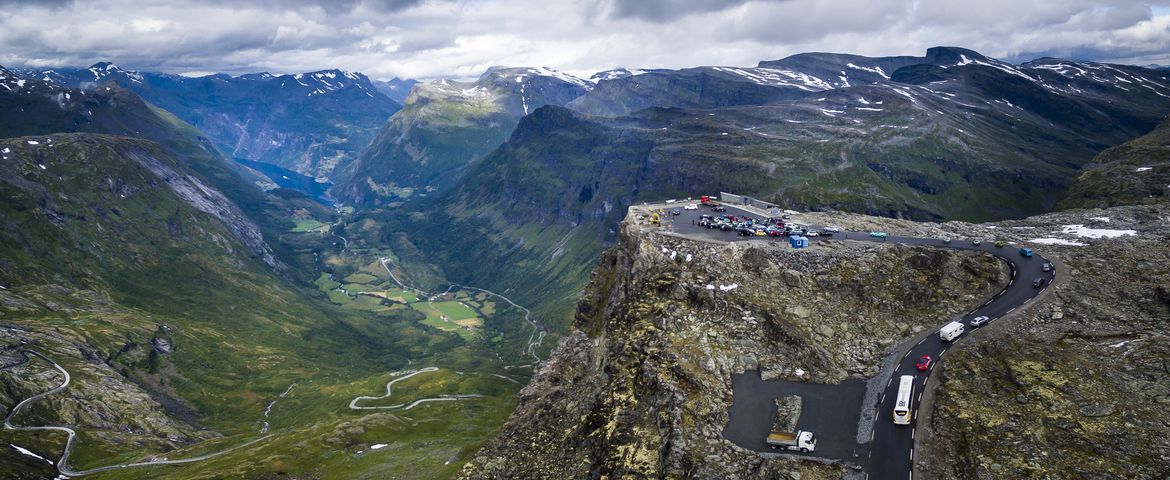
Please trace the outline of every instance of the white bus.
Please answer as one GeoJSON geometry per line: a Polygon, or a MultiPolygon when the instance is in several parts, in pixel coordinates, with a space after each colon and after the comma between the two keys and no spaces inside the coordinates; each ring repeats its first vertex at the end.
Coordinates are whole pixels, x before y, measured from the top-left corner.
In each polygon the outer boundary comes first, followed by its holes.
{"type": "Polygon", "coordinates": [[[913,392],[913,388],[916,377],[912,375],[903,375],[900,379],[899,389],[893,411],[893,420],[895,424],[902,425],[908,425],[911,421],[912,417],[911,406],[911,400],[913,392]]]}

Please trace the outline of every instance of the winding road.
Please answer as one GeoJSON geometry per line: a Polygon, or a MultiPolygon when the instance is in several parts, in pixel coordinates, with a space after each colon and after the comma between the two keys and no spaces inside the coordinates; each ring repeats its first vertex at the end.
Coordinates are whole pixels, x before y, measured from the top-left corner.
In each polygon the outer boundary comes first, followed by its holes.
{"type": "Polygon", "coordinates": [[[394,372],[390,375],[403,375],[390,381],[386,385],[386,394],[378,397],[366,396],[359,396],[353,399],[349,404],[349,408],[355,410],[385,410],[398,409],[409,410],[420,404],[438,401],[454,401],[478,398],[484,397],[479,394],[445,395],[438,397],[426,398],[417,400],[407,403],[388,406],[365,407],[357,405],[359,402],[367,400],[379,400],[387,398],[392,395],[392,384],[399,382],[423,373],[434,372],[440,369],[436,367],[426,367],[421,369],[402,372],[394,372]]]}
{"type": "Polygon", "coordinates": [[[75,470],[68,466],[68,460],[74,446],[76,438],[76,432],[69,427],[55,426],[20,426],[12,423],[12,419],[26,406],[46,396],[63,391],[71,383],[71,376],[64,368],[49,358],[37,352],[30,350],[20,350],[25,359],[20,363],[0,368],[2,370],[29,363],[29,355],[34,356],[50,364],[62,374],[64,379],[59,386],[26,398],[13,407],[4,418],[3,428],[7,430],[22,431],[59,431],[67,434],[66,444],[59,459],[56,463],[57,470],[62,475],[69,477],[81,476],[105,471],[128,468],[191,463],[209,459],[256,443],[271,437],[271,435],[264,436],[239,445],[215,452],[190,458],[174,460],[157,460],[124,464],[118,464],[83,470],[75,470]]]}
{"type": "MultiPolygon", "coordinates": [[[[871,237],[867,232],[842,232],[831,237],[810,237],[810,242],[830,240],[904,244],[984,252],[995,256],[1010,268],[1008,284],[998,293],[958,318],[945,321],[962,321],[966,328],[962,335],[949,342],[941,341],[936,329],[911,345],[901,344],[896,351],[906,351],[870,382],[883,382],[871,400],[858,405],[862,417],[871,420],[872,431],[858,436],[868,438],[867,445],[840,449],[837,460],[864,463],[868,477],[877,480],[913,478],[914,444],[922,397],[931,375],[950,347],[972,333],[971,319],[986,315],[992,321],[1012,313],[1037,297],[1055,281],[1056,268],[1044,273],[1041,266],[1049,261],[1037,254],[1025,258],[1014,246],[995,247],[992,240],[976,245],[969,241],[945,241],[941,239],[895,236],[880,238],[871,237]],[[893,408],[899,385],[894,380],[903,375],[916,375],[912,404],[913,419],[909,425],[895,425],[892,421],[893,408]],[[918,371],[915,364],[922,355],[930,355],[935,361],[927,371],[918,371]],[[1044,279],[1040,288],[1032,286],[1033,279],[1044,279]],[[860,458],[863,452],[869,459],[860,458]]],[[[754,402],[760,406],[750,412],[740,408],[737,413],[748,418],[732,418],[723,435],[741,447],[762,452],[771,452],[753,425],[770,424],[775,407],[769,402],[754,402]],[[745,426],[731,429],[732,423],[745,426]]],[[[674,235],[717,242],[748,241],[788,241],[787,237],[748,237],[698,226],[697,219],[708,211],[704,208],[699,210],[682,210],[680,215],[673,215],[665,222],[674,235]]],[[[762,218],[758,214],[726,205],[728,213],[762,218]]],[[[841,395],[853,397],[856,389],[842,385],[841,395]]],[[[833,425],[832,431],[848,431],[853,427],[846,425],[833,425]]],[[[837,415],[837,422],[848,422],[851,415],[837,415]]],[[[826,453],[819,448],[815,455],[819,457],[826,453]]],[[[682,205],[671,205],[672,209],[681,209],[682,205]]],[[[836,438],[828,443],[843,443],[836,438]]],[[[736,396],[748,393],[737,391],[736,396]]]]}

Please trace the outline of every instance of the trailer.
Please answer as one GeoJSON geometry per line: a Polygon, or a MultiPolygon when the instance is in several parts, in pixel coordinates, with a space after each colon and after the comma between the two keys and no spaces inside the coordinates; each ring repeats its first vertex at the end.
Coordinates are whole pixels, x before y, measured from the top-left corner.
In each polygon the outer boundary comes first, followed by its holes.
{"type": "Polygon", "coordinates": [[[811,452],[815,451],[816,441],[814,434],[808,431],[798,430],[794,432],[786,432],[774,431],[770,432],[766,440],[767,445],[774,449],[791,450],[803,452],[811,452]]]}

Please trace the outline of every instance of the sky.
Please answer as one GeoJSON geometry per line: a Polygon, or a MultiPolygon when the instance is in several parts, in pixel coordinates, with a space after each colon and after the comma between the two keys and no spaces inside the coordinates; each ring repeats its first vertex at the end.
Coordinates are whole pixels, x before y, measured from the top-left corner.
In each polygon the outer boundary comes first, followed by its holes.
{"type": "Polygon", "coordinates": [[[1024,61],[1043,56],[1124,63],[1170,65],[1170,0],[392,0],[0,0],[0,65],[38,67],[83,66],[109,60],[125,68],[193,75],[220,72],[235,74],[254,72],[291,73],[337,68],[361,72],[375,78],[474,78],[491,66],[543,66],[586,77],[595,72],[615,68],[679,68],[703,65],[754,66],[757,62],[809,51],[850,53],[874,56],[923,54],[929,46],[961,46],[1007,61],[1024,61]]]}

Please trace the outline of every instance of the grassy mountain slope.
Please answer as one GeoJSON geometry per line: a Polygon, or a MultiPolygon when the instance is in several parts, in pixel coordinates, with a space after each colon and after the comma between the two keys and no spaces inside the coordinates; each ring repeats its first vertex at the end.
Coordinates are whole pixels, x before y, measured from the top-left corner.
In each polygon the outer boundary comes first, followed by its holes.
{"type": "Polygon", "coordinates": [[[415,195],[447,190],[459,180],[468,164],[492,151],[507,139],[521,117],[546,104],[563,105],[585,92],[586,82],[551,70],[534,68],[492,68],[472,84],[444,80],[415,85],[403,109],[390,118],[370,145],[339,175],[342,179],[332,193],[349,203],[369,206],[404,200],[415,195]]]}
{"type": "MultiPolygon", "coordinates": [[[[287,228],[287,221],[277,220],[265,202],[265,196],[241,176],[243,170],[223,157],[200,132],[167,112],[146,103],[134,94],[111,83],[87,91],[64,88],[48,82],[17,80],[22,88],[0,90],[0,111],[7,113],[0,120],[0,137],[39,135],[66,132],[84,132],[130,136],[157,142],[205,181],[230,198],[234,205],[224,207],[223,212],[234,218],[229,224],[238,238],[244,240],[250,249],[273,268],[279,270],[285,269],[263,238],[262,232],[272,234],[287,228]]],[[[11,83],[15,77],[7,76],[11,83]]]]}
{"type": "MultiPolygon", "coordinates": [[[[299,287],[275,275],[236,238],[222,219],[192,206],[191,191],[222,204],[223,199],[161,145],[140,139],[92,134],[58,134],[0,140],[0,192],[7,200],[0,209],[5,238],[0,252],[1,356],[5,365],[13,363],[18,348],[29,348],[51,357],[73,375],[71,386],[19,415],[18,425],[65,424],[82,433],[68,465],[81,469],[158,457],[181,458],[214,451],[261,437],[262,429],[274,436],[222,459],[185,466],[116,470],[95,478],[190,478],[194,475],[253,477],[279,471],[311,476],[347,475],[430,478],[459,468],[450,458],[464,458],[491,434],[511,408],[514,382],[477,372],[496,359],[452,335],[421,329],[410,310],[383,309],[378,314],[328,304],[320,292],[299,287]],[[440,367],[440,372],[397,387],[398,400],[468,392],[485,396],[477,400],[415,409],[405,424],[390,413],[351,411],[345,405],[357,395],[377,395],[391,372],[407,367],[413,361],[440,367]],[[363,459],[371,444],[400,441],[396,454],[363,459]],[[451,433],[458,432],[431,458],[422,450],[451,433]]],[[[3,373],[0,403],[6,408],[61,381],[42,361],[3,373]]],[[[21,445],[49,458],[58,458],[64,438],[46,433],[20,435],[21,445]]],[[[0,464],[20,466],[23,456],[6,450],[0,464]]]]}
{"type": "Polygon", "coordinates": [[[1170,121],[1163,121],[1155,130],[1141,137],[1101,152],[1082,171],[1071,186],[1059,205],[1062,209],[1079,208],[1101,208],[1120,205],[1130,205],[1163,201],[1170,195],[1170,121]]]}
{"type": "MultiPolygon", "coordinates": [[[[326,292],[289,281],[335,271],[343,278],[355,274],[342,257],[343,239],[330,234],[292,234],[294,213],[331,221],[333,213],[294,192],[278,190],[265,195],[249,185],[195,129],[113,84],[85,92],[46,83],[16,82],[0,90],[4,135],[31,135],[0,140],[1,221],[5,227],[0,250],[0,365],[17,363],[21,347],[47,354],[73,375],[69,388],[35,403],[14,421],[21,425],[66,424],[80,433],[69,463],[76,470],[159,457],[186,458],[260,438],[262,429],[273,437],[215,459],[183,466],[129,468],[93,475],[97,478],[259,477],[285,471],[301,476],[432,478],[452,473],[496,429],[511,408],[520,376],[503,370],[489,345],[493,334],[470,340],[423,325],[420,312],[359,297],[343,307],[326,300],[326,292]],[[352,411],[346,405],[357,395],[377,395],[394,372],[413,362],[441,369],[395,386],[395,401],[468,393],[481,394],[474,401],[426,403],[410,411],[410,422],[390,411],[352,411]],[[369,446],[396,441],[396,448],[374,453],[369,446]],[[485,369],[512,376],[494,378],[485,369]]],[[[0,373],[0,405],[4,409],[61,381],[55,370],[36,359],[0,373]]],[[[4,438],[49,459],[59,458],[65,437],[49,432],[21,432],[4,438]]],[[[11,448],[0,453],[2,471],[41,479],[44,466],[11,448]]],[[[523,323],[508,309],[488,318],[487,322],[523,323]]],[[[385,272],[369,266],[366,281],[383,283],[385,272]]]]}

